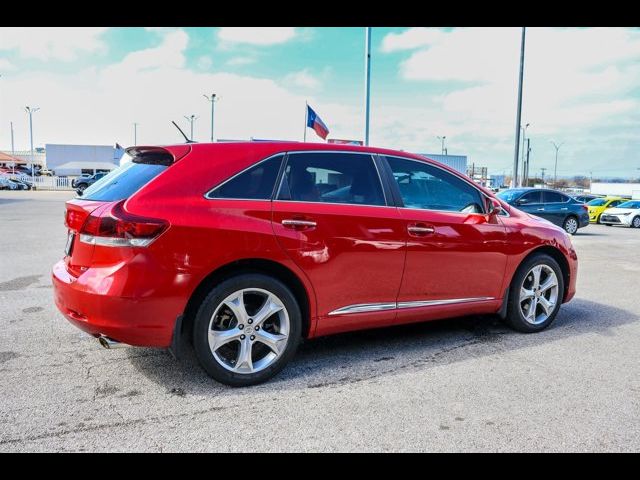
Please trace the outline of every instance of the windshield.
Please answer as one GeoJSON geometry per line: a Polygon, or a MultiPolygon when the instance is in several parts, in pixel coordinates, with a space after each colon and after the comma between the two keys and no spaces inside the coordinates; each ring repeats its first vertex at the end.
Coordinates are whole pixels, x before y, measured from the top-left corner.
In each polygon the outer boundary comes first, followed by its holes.
{"type": "Polygon", "coordinates": [[[497,198],[498,197],[508,203],[512,201],[518,197],[522,194],[522,191],[516,190],[504,190],[504,191],[497,193],[497,198]]]}
{"type": "Polygon", "coordinates": [[[640,209],[640,201],[628,201],[618,205],[617,208],[619,208],[640,209]]]}
{"type": "Polygon", "coordinates": [[[601,198],[597,198],[587,202],[587,205],[592,206],[602,206],[606,204],[607,202],[607,200],[601,198]]]}

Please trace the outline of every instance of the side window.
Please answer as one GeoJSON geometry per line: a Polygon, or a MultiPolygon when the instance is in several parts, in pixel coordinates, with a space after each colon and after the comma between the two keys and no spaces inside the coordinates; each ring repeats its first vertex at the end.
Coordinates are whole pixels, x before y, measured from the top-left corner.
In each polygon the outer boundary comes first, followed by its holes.
{"type": "Polygon", "coordinates": [[[542,203],[542,191],[533,191],[527,193],[518,199],[518,203],[522,205],[535,204],[542,203]]]}
{"type": "Polygon", "coordinates": [[[398,186],[405,207],[411,208],[478,213],[484,212],[484,199],[478,190],[463,180],[443,170],[423,162],[395,157],[386,157],[398,186]]]}
{"type": "Polygon", "coordinates": [[[278,196],[279,200],[286,200],[312,202],[375,205],[386,205],[379,177],[371,155],[335,152],[301,153],[294,153],[288,154],[287,163],[278,196]]]}
{"type": "Polygon", "coordinates": [[[621,203],[621,201],[620,200],[616,200],[612,202],[611,202],[608,207],[609,208],[611,208],[615,207],[621,203]]]}
{"type": "Polygon", "coordinates": [[[563,203],[567,201],[568,199],[566,196],[558,192],[546,191],[544,193],[544,203],[563,203]]]}
{"type": "Polygon", "coordinates": [[[217,187],[206,196],[209,198],[244,199],[267,200],[271,199],[275,184],[283,157],[283,155],[280,155],[261,162],[245,171],[228,181],[217,187]]]}

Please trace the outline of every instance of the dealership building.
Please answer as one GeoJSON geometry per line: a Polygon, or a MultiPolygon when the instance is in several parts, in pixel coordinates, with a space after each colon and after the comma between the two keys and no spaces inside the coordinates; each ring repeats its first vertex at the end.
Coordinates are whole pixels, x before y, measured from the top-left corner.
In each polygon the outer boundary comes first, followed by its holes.
{"type": "Polygon", "coordinates": [[[59,176],[76,176],[82,174],[92,174],[105,171],[111,171],[119,166],[120,160],[124,153],[122,148],[106,145],[79,145],[57,144],[46,144],[46,162],[47,168],[53,171],[59,176]]]}

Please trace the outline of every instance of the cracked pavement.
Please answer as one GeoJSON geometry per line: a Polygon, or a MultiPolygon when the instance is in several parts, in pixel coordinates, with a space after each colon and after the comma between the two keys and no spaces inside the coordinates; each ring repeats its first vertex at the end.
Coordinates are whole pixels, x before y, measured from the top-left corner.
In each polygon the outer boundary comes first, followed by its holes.
{"type": "Polygon", "coordinates": [[[289,366],[272,381],[256,387],[233,389],[216,383],[202,371],[191,354],[177,362],[165,350],[129,348],[108,351],[66,322],[53,303],[49,268],[61,257],[67,233],[63,224],[64,201],[73,195],[69,192],[0,192],[0,299],[3,309],[0,334],[0,451],[237,451],[239,447],[260,451],[638,451],[640,447],[640,295],[640,230],[590,225],[573,238],[579,257],[578,293],[573,301],[563,306],[553,326],[540,334],[523,335],[512,331],[490,316],[464,318],[326,337],[305,343],[289,366]]]}

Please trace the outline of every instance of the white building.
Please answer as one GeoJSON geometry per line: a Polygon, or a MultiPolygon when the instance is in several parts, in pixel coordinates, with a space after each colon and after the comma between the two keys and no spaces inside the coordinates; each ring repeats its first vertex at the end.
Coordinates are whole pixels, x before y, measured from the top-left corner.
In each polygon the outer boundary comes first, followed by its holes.
{"type": "Polygon", "coordinates": [[[72,176],[79,175],[84,173],[91,174],[102,171],[109,171],[118,167],[122,156],[124,152],[121,148],[105,145],[78,145],[46,144],[46,160],[47,168],[54,171],[57,176],[72,176]]]}
{"type": "Polygon", "coordinates": [[[617,183],[593,182],[590,190],[592,194],[618,196],[628,196],[634,199],[640,199],[640,183],[617,183]]]}

